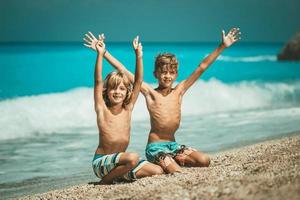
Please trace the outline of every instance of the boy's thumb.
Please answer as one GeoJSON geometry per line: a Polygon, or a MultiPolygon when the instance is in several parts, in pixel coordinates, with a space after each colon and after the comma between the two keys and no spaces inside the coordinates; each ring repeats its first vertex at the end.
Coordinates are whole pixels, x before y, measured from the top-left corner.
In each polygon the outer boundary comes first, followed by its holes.
{"type": "Polygon", "coordinates": [[[222,37],[225,37],[225,32],[226,31],[222,30],[222,37]]]}

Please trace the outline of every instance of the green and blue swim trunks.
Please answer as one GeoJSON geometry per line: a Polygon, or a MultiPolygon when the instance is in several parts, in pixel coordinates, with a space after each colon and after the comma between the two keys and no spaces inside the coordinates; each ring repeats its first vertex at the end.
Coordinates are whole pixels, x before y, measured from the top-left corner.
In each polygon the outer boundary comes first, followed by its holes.
{"type": "MultiPolygon", "coordinates": [[[[118,165],[119,161],[120,158],[123,153],[121,152],[117,153],[111,154],[95,154],[93,159],[92,164],[93,170],[96,176],[101,179],[106,175],[114,168],[118,165]]],[[[123,178],[130,181],[136,180],[136,172],[140,169],[146,164],[149,163],[145,160],[140,160],[138,164],[130,171],[121,178],[123,178]]]]}
{"type": "Polygon", "coordinates": [[[186,145],[181,145],[176,142],[152,142],[154,143],[149,143],[146,147],[146,148],[145,152],[147,160],[150,162],[158,164],[159,160],[162,156],[163,158],[167,155],[173,158],[174,158],[179,155],[179,156],[183,156],[185,157],[195,151],[197,151],[195,149],[188,147],[184,146],[186,145]]]}

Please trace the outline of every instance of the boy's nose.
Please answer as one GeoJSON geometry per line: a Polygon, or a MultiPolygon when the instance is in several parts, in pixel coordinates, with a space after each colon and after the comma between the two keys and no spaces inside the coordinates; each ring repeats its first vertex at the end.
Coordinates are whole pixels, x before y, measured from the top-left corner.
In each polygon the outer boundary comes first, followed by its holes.
{"type": "Polygon", "coordinates": [[[169,72],[165,72],[164,74],[165,76],[169,76],[171,74],[169,72]]]}
{"type": "Polygon", "coordinates": [[[167,72],[166,77],[170,77],[171,73],[170,75],[170,72],[167,72]]]}

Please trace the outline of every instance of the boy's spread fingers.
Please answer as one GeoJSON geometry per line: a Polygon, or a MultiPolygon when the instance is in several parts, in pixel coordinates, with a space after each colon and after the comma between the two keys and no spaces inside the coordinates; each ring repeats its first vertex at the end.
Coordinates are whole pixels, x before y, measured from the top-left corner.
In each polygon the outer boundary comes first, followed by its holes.
{"type": "Polygon", "coordinates": [[[91,40],[92,41],[93,40],[89,34],[85,34],[87,38],[91,40]]]}
{"type": "Polygon", "coordinates": [[[91,41],[93,41],[93,39],[87,34],[85,34],[86,38],[90,40],[91,41]]]}
{"type": "Polygon", "coordinates": [[[234,36],[237,37],[239,37],[241,34],[241,32],[236,32],[234,36]]]}
{"type": "Polygon", "coordinates": [[[239,29],[237,28],[235,28],[234,33],[238,33],[239,31],[239,29]]]}
{"type": "Polygon", "coordinates": [[[82,39],[85,41],[89,41],[90,43],[90,41],[86,36],[82,39]]]}
{"type": "Polygon", "coordinates": [[[82,39],[86,42],[86,43],[91,44],[91,41],[90,41],[85,38],[82,39]]]}
{"type": "Polygon", "coordinates": [[[88,32],[93,39],[96,39],[94,35],[89,31],[90,32],[88,32]]]}
{"type": "Polygon", "coordinates": [[[84,47],[85,46],[89,48],[91,47],[91,46],[84,43],[84,47]]]}
{"type": "Polygon", "coordinates": [[[237,32],[236,31],[236,28],[232,28],[230,32],[233,33],[237,32]]]}

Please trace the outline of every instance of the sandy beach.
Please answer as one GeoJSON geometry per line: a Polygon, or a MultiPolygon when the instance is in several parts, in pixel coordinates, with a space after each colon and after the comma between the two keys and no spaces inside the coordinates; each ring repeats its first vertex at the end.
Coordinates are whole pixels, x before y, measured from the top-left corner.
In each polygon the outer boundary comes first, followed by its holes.
{"type": "Polygon", "coordinates": [[[164,175],[144,178],[132,183],[123,183],[112,185],[97,185],[97,183],[89,183],[59,190],[50,191],[46,193],[23,197],[19,199],[115,199],[217,199],[300,199],[300,134],[296,133],[291,136],[264,142],[228,151],[218,153],[212,156],[211,166],[207,168],[184,168],[182,173],[171,175],[164,175]]]}

